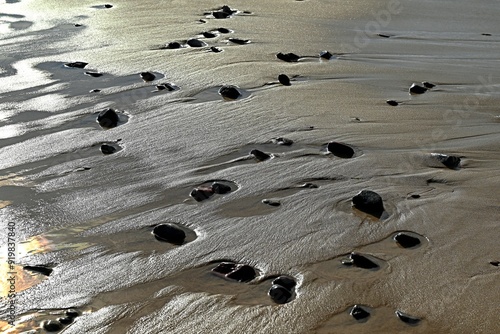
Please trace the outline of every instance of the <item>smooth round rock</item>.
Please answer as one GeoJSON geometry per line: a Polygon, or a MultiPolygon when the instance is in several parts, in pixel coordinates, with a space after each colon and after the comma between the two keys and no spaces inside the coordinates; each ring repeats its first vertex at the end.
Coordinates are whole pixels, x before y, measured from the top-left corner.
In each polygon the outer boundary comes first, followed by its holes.
{"type": "Polygon", "coordinates": [[[268,154],[256,149],[255,149],[250,152],[250,155],[252,155],[259,161],[263,161],[267,160],[271,158],[270,154],[269,156],[268,154]]]}
{"type": "Polygon", "coordinates": [[[392,106],[398,106],[399,104],[400,103],[394,100],[387,100],[386,103],[392,106]]]}
{"type": "Polygon", "coordinates": [[[351,310],[350,313],[351,316],[357,320],[362,320],[368,318],[370,315],[370,313],[361,307],[357,305],[354,305],[351,310]]]}
{"type": "Polygon", "coordinates": [[[217,35],[211,32],[202,32],[201,34],[206,38],[213,38],[217,37],[217,35]]]}
{"type": "Polygon", "coordinates": [[[192,47],[202,47],[206,45],[205,43],[197,39],[190,39],[185,43],[192,47]]]}
{"type": "Polygon", "coordinates": [[[283,74],[279,74],[281,75],[278,75],[278,80],[282,85],[289,86],[291,85],[290,80],[290,79],[287,75],[283,74]]]}
{"type": "Polygon", "coordinates": [[[456,156],[450,156],[442,154],[434,154],[434,157],[440,162],[447,167],[451,169],[458,169],[460,166],[461,158],[456,156]]]}
{"type": "Polygon", "coordinates": [[[291,291],[291,290],[295,288],[296,284],[296,281],[292,278],[288,276],[280,276],[276,278],[272,281],[273,286],[274,285],[278,285],[282,286],[291,291]]]}
{"type": "Polygon", "coordinates": [[[427,90],[427,88],[420,86],[416,84],[412,84],[410,88],[409,89],[409,93],[413,95],[417,95],[425,93],[427,90]]]}
{"type": "Polygon", "coordinates": [[[420,319],[409,315],[397,310],[395,313],[400,320],[410,325],[415,325],[419,324],[421,320],[420,319]]]}
{"type": "Polygon", "coordinates": [[[79,315],[80,317],[80,312],[78,310],[74,309],[67,309],[65,313],[67,317],[74,318],[78,317],[79,315]]]}
{"type": "Polygon", "coordinates": [[[277,58],[286,62],[298,62],[298,61],[300,58],[301,57],[293,53],[282,54],[281,52],[277,54],[276,55],[277,58]]]}
{"type": "Polygon", "coordinates": [[[111,108],[107,108],[99,113],[98,118],[97,116],[97,121],[101,127],[106,128],[113,128],[117,126],[118,124],[119,119],[118,115],[115,111],[115,110],[111,108]]]}
{"type": "Polygon", "coordinates": [[[216,30],[221,33],[226,34],[231,32],[232,31],[226,28],[221,27],[216,30]]]}
{"type": "Polygon", "coordinates": [[[375,269],[379,267],[378,265],[366,257],[360,254],[354,252],[350,254],[350,259],[353,265],[360,268],[367,269],[375,269]]]}
{"type": "Polygon", "coordinates": [[[214,272],[225,275],[235,270],[237,265],[236,263],[228,262],[222,262],[219,264],[214,268],[211,270],[214,272]]]}
{"type": "Polygon", "coordinates": [[[228,38],[229,41],[233,43],[241,45],[250,43],[250,40],[246,40],[238,38],[228,38]]]}
{"type": "Polygon", "coordinates": [[[112,8],[114,6],[110,4],[105,4],[104,7],[110,9],[108,8],[112,8]]]}
{"type": "Polygon", "coordinates": [[[332,58],[334,56],[328,51],[324,50],[319,53],[320,58],[326,59],[328,60],[332,58]]]}
{"type": "Polygon", "coordinates": [[[421,243],[419,239],[410,235],[402,233],[399,233],[394,236],[394,239],[398,244],[399,245],[404,248],[411,248],[416,246],[420,244],[421,243]]]}
{"type": "Polygon", "coordinates": [[[160,224],[155,227],[152,232],[156,239],[160,241],[163,241],[178,245],[181,245],[184,241],[186,236],[184,231],[176,226],[172,224],[167,223],[165,224],[160,224]]]}
{"type": "Polygon", "coordinates": [[[254,269],[251,266],[243,264],[237,264],[236,269],[226,275],[227,278],[238,281],[239,282],[248,282],[252,280],[256,277],[256,273],[254,269]]]}
{"type": "Polygon", "coordinates": [[[78,68],[82,69],[86,67],[89,64],[85,62],[70,62],[72,63],[68,63],[64,64],[65,67],[74,68],[78,68]]]}
{"type": "Polygon", "coordinates": [[[355,152],[350,146],[337,142],[329,142],[327,146],[327,150],[335,156],[342,158],[351,158],[354,156],[355,152]]]}
{"type": "Polygon", "coordinates": [[[228,18],[231,14],[221,11],[214,11],[213,13],[212,11],[212,16],[213,14],[214,18],[219,19],[224,19],[228,18]]]}
{"type": "Polygon", "coordinates": [[[200,202],[207,199],[211,197],[214,193],[213,189],[209,187],[199,187],[194,189],[193,189],[190,194],[190,196],[198,202],[200,202]]]}
{"type": "Polygon", "coordinates": [[[141,77],[143,81],[147,82],[154,81],[156,77],[153,73],[149,72],[142,72],[141,74],[140,72],[140,77],[141,77]]]}
{"type": "Polygon", "coordinates": [[[100,150],[103,154],[107,155],[112,154],[116,152],[116,148],[110,145],[104,144],[102,146],[101,144],[100,150]]]}
{"type": "Polygon", "coordinates": [[[42,322],[41,327],[48,332],[55,332],[59,331],[63,329],[63,326],[59,321],[55,320],[47,320],[42,322]]]}
{"type": "Polygon", "coordinates": [[[375,192],[368,190],[364,190],[352,198],[353,206],[357,209],[361,211],[379,218],[381,217],[384,211],[383,201],[380,195],[375,192]]]}
{"type": "Polygon", "coordinates": [[[178,49],[182,47],[182,45],[178,42],[169,42],[166,46],[165,48],[170,49],[178,49]]]}
{"type": "Polygon", "coordinates": [[[292,296],[292,292],[288,289],[280,285],[272,285],[272,286],[268,292],[268,294],[273,301],[278,304],[284,304],[291,300],[292,296]]]}
{"type": "Polygon", "coordinates": [[[230,186],[217,182],[213,182],[215,183],[212,183],[211,187],[214,193],[219,194],[225,194],[231,192],[231,190],[232,190],[230,186]]]}
{"type": "Polygon", "coordinates": [[[234,100],[241,96],[241,94],[235,86],[229,85],[223,85],[218,91],[219,94],[224,98],[234,100]]]}
{"type": "Polygon", "coordinates": [[[70,317],[60,317],[62,318],[58,318],[57,321],[58,321],[63,325],[68,325],[72,323],[74,319],[70,317]]]}

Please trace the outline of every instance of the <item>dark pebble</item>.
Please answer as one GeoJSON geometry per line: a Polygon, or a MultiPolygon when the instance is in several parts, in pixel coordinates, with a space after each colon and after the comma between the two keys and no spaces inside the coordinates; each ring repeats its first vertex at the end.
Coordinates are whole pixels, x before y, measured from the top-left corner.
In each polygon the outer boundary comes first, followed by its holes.
{"type": "Polygon", "coordinates": [[[228,262],[223,262],[219,264],[214,268],[213,267],[212,271],[218,273],[225,275],[235,270],[237,265],[236,263],[228,262]]]}
{"type": "Polygon", "coordinates": [[[241,96],[241,94],[235,86],[229,85],[223,85],[218,91],[219,94],[224,98],[230,99],[234,100],[241,96]]]}
{"type": "Polygon", "coordinates": [[[250,152],[250,155],[252,155],[259,161],[263,161],[267,160],[271,158],[270,154],[269,156],[268,154],[256,149],[255,149],[250,152]]]}
{"type": "Polygon", "coordinates": [[[485,36],[492,36],[492,34],[490,33],[483,33],[480,35],[485,36]]]}
{"type": "Polygon", "coordinates": [[[174,91],[175,89],[176,88],[169,83],[165,83],[163,84],[158,85],[155,87],[159,90],[163,90],[174,91]]]}
{"type": "Polygon", "coordinates": [[[292,296],[292,292],[290,290],[283,286],[279,285],[272,285],[272,286],[268,292],[268,294],[273,301],[278,304],[284,304],[291,300],[292,296]]]}
{"type": "Polygon", "coordinates": [[[327,146],[327,150],[333,154],[335,156],[342,158],[351,158],[353,157],[355,153],[353,149],[349,146],[338,142],[329,142],[327,146]]]}
{"type": "Polygon", "coordinates": [[[296,285],[296,281],[292,278],[287,276],[280,276],[276,278],[272,281],[273,286],[274,285],[279,285],[284,287],[288,289],[288,290],[292,290],[296,285]]]}
{"type": "Polygon", "coordinates": [[[211,187],[214,193],[219,194],[225,194],[231,192],[231,190],[232,190],[230,186],[217,182],[213,182],[215,183],[212,183],[211,187]]]}
{"type": "Polygon", "coordinates": [[[73,63],[68,63],[64,64],[65,67],[74,68],[79,68],[83,69],[84,68],[88,65],[88,63],[82,62],[71,62],[73,63]]]}
{"type": "Polygon", "coordinates": [[[60,317],[62,318],[58,318],[57,321],[58,321],[63,325],[68,325],[72,323],[74,319],[70,317],[60,317]]]}
{"type": "Polygon", "coordinates": [[[394,236],[394,240],[402,247],[405,248],[409,248],[414,247],[420,244],[421,243],[419,239],[410,235],[402,233],[399,233],[394,236]]]}
{"type": "Polygon", "coordinates": [[[78,317],[79,315],[80,317],[80,312],[78,310],[74,309],[67,309],[65,313],[67,317],[74,318],[78,317]]]}
{"type": "Polygon", "coordinates": [[[209,49],[213,52],[218,53],[223,51],[223,50],[217,47],[213,46],[209,49]]]}
{"type": "Polygon", "coordinates": [[[366,257],[360,254],[354,252],[350,254],[350,259],[351,265],[353,265],[360,268],[367,269],[375,269],[379,267],[378,265],[366,257]]]}
{"type": "Polygon", "coordinates": [[[229,6],[225,5],[220,8],[221,11],[230,15],[237,12],[237,11],[230,8],[229,6]]]}
{"type": "Polygon", "coordinates": [[[43,329],[44,329],[48,332],[55,332],[59,331],[63,329],[63,326],[59,321],[55,320],[46,320],[48,321],[43,321],[41,325],[42,325],[43,329]]]}
{"type": "Polygon", "coordinates": [[[399,319],[404,322],[410,325],[417,325],[421,320],[415,317],[410,316],[398,310],[395,312],[399,319]]]}
{"type": "Polygon", "coordinates": [[[379,218],[381,217],[384,211],[383,201],[380,195],[372,191],[368,190],[363,190],[358,194],[353,197],[352,202],[354,207],[359,210],[379,218]]]}
{"type": "Polygon", "coordinates": [[[320,58],[326,59],[328,60],[332,58],[334,56],[328,51],[324,50],[319,53],[320,58]]]}
{"type": "Polygon", "coordinates": [[[370,316],[370,313],[361,307],[357,305],[354,305],[351,310],[350,313],[350,315],[359,321],[367,318],[370,316]]]}
{"type": "Polygon", "coordinates": [[[241,45],[250,43],[250,40],[246,40],[237,38],[229,38],[228,40],[233,43],[241,45]]]}
{"type": "Polygon", "coordinates": [[[200,202],[207,199],[211,197],[214,193],[213,189],[208,187],[199,187],[194,189],[193,189],[190,194],[190,196],[198,202],[200,202]]]}
{"type": "Polygon", "coordinates": [[[105,4],[104,7],[107,8],[111,8],[114,6],[110,4],[105,4]]]}
{"type": "Polygon", "coordinates": [[[425,93],[427,90],[427,88],[414,84],[413,83],[409,89],[409,93],[413,95],[416,95],[425,93]]]}
{"type": "Polygon", "coordinates": [[[178,245],[181,245],[184,241],[186,236],[184,231],[172,224],[167,223],[165,224],[160,224],[155,227],[152,232],[156,239],[160,241],[163,241],[178,245]]]}
{"type": "Polygon", "coordinates": [[[217,37],[217,35],[211,32],[202,32],[202,35],[206,38],[213,38],[217,37]]]}
{"type": "Polygon", "coordinates": [[[231,14],[225,13],[227,12],[219,11],[216,11],[212,12],[212,15],[217,19],[224,19],[228,18],[231,14]]]}
{"type": "Polygon", "coordinates": [[[287,75],[283,74],[279,74],[281,75],[278,75],[278,80],[282,85],[289,86],[291,85],[290,80],[290,79],[287,75]]]}
{"type": "Polygon", "coordinates": [[[80,27],[83,25],[81,24],[74,24],[75,27],[80,27]]]}
{"type": "Polygon", "coordinates": [[[106,128],[112,128],[117,126],[119,119],[118,115],[113,109],[109,108],[100,112],[97,118],[97,121],[101,127],[106,128]]]}
{"type": "Polygon", "coordinates": [[[388,38],[392,37],[389,35],[378,33],[380,34],[377,34],[379,37],[388,38]]]}
{"type": "Polygon", "coordinates": [[[286,138],[282,137],[278,137],[278,138],[273,139],[273,143],[278,144],[276,145],[291,146],[293,144],[293,140],[286,138]]]}
{"type": "Polygon", "coordinates": [[[251,266],[242,264],[238,264],[235,270],[227,274],[226,277],[230,279],[235,280],[239,282],[248,282],[252,280],[256,277],[256,273],[254,269],[251,266]]]}
{"type": "Polygon", "coordinates": [[[421,197],[421,195],[417,194],[412,194],[410,197],[414,199],[417,199],[421,197]]]}
{"type": "Polygon", "coordinates": [[[216,30],[221,33],[226,34],[231,32],[232,31],[226,28],[221,27],[216,30]]]}
{"type": "Polygon", "coordinates": [[[170,49],[178,49],[182,47],[182,45],[178,42],[171,42],[167,44],[165,48],[170,49]]]}
{"type": "Polygon", "coordinates": [[[428,89],[431,89],[435,87],[436,85],[432,83],[425,81],[421,83],[423,84],[423,86],[428,89]]]}
{"type": "Polygon", "coordinates": [[[100,89],[94,89],[89,92],[91,93],[97,93],[101,91],[100,89]]]}
{"type": "Polygon", "coordinates": [[[279,201],[267,199],[263,199],[265,200],[262,200],[262,203],[272,206],[277,207],[281,205],[281,203],[279,201]]]}
{"type": "Polygon", "coordinates": [[[48,276],[53,272],[53,269],[43,266],[24,266],[23,269],[38,273],[48,276]]]}
{"type": "Polygon", "coordinates": [[[104,144],[102,146],[101,144],[100,150],[103,154],[107,155],[112,154],[116,152],[116,148],[110,145],[104,144]]]}
{"type": "Polygon", "coordinates": [[[442,154],[438,154],[434,156],[442,163],[442,164],[451,169],[458,169],[460,166],[461,158],[456,156],[450,156],[442,154]]]}
{"type": "Polygon", "coordinates": [[[140,76],[143,81],[148,82],[155,80],[156,76],[153,73],[149,72],[143,72],[139,74],[141,75],[140,76]]]}
{"type": "Polygon", "coordinates": [[[186,42],[189,46],[194,47],[202,47],[206,45],[205,43],[197,39],[190,39],[186,42]]]}
{"type": "Polygon", "coordinates": [[[89,76],[96,77],[100,77],[104,75],[101,73],[95,72],[91,72],[87,71],[85,72],[84,73],[84,74],[89,76]]]}
{"type": "Polygon", "coordinates": [[[288,62],[297,62],[300,58],[301,57],[293,53],[290,53],[284,54],[280,52],[281,53],[276,54],[276,57],[281,60],[288,62]]]}
{"type": "Polygon", "coordinates": [[[490,264],[497,267],[500,266],[500,261],[493,261],[489,262],[490,264]]]}
{"type": "Polygon", "coordinates": [[[386,103],[392,106],[398,106],[399,104],[397,101],[393,100],[387,100],[386,103]]]}

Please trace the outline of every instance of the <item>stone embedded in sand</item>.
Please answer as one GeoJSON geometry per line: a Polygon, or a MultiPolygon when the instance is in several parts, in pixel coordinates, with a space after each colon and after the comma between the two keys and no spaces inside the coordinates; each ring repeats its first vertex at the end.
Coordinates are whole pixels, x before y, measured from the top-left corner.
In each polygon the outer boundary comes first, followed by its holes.
{"type": "Polygon", "coordinates": [[[328,51],[324,50],[319,53],[320,58],[326,59],[328,60],[332,58],[334,56],[328,51]]]}
{"type": "Polygon", "coordinates": [[[395,312],[399,319],[404,322],[410,325],[417,325],[421,320],[421,319],[414,317],[397,310],[396,312],[395,312]]]}
{"type": "Polygon", "coordinates": [[[113,109],[109,108],[107,108],[99,113],[98,118],[97,116],[97,121],[101,127],[106,128],[112,128],[117,126],[119,119],[118,115],[113,109]]]}
{"type": "Polygon", "coordinates": [[[217,47],[213,46],[210,48],[210,52],[211,51],[215,53],[218,53],[223,51],[223,50],[217,47]]]}
{"type": "Polygon", "coordinates": [[[221,262],[221,263],[216,266],[216,267],[212,269],[213,272],[225,275],[235,270],[237,265],[236,263],[230,262],[221,262]]]}
{"type": "Polygon", "coordinates": [[[221,33],[226,34],[231,32],[232,31],[226,28],[221,27],[216,30],[221,33]]]}
{"type": "Polygon", "coordinates": [[[217,35],[211,32],[202,32],[201,34],[206,38],[213,38],[217,37],[217,35]]]}
{"type": "Polygon", "coordinates": [[[102,73],[94,72],[87,71],[85,72],[84,73],[84,74],[92,77],[100,77],[104,75],[102,73]]]}
{"type": "Polygon", "coordinates": [[[112,154],[116,152],[116,148],[113,146],[105,144],[103,144],[102,146],[101,144],[100,150],[103,154],[107,155],[112,154]]]}
{"type": "Polygon", "coordinates": [[[327,150],[334,155],[341,158],[351,158],[354,156],[355,152],[350,146],[337,142],[329,142],[327,146],[327,150]]]}
{"type": "Polygon", "coordinates": [[[395,234],[394,239],[401,247],[406,248],[411,248],[416,246],[420,244],[421,243],[419,239],[417,238],[401,232],[402,233],[395,234]]]}
{"type": "Polygon", "coordinates": [[[375,192],[368,190],[364,190],[354,196],[352,200],[353,206],[357,209],[361,211],[379,218],[381,217],[384,211],[383,201],[380,195],[375,192]]]}
{"type": "Polygon", "coordinates": [[[192,47],[202,47],[206,45],[204,42],[194,38],[192,39],[187,40],[186,44],[187,44],[192,47]]]}
{"type": "Polygon", "coordinates": [[[290,53],[284,54],[280,52],[281,53],[276,54],[276,57],[281,60],[288,62],[297,62],[300,58],[301,57],[293,53],[290,53]]]}
{"type": "Polygon", "coordinates": [[[267,160],[271,158],[270,154],[269,156],[268,154],[256,149],[255,149],[250,152],[250,155],[255,156],[253,157],[259,161],[263,161],[267,160]]]}
{"type": "Polygon", "coordinates": [[[53,272],[53,269],[50,268],[45,266],[24,266],[23,269],[38,273],[48,276],[53,272]]]}
{"type": "Polygon", "coordinates": [[[266,204],[270,206],[277,207],[281,205],[281,203],[279,201],[270,199],[263,199],[262,202],[264,204],[266,204]]]}
{"type": "Polygon", "coordinates": [[[278,304],[284,304],[291,300],[292,296],[293,295],[291,291],[285,287],[281,285],[272,285],[272,286],[268,292],[268,294],[273,301],[278,304]]]}
{"type": "Polygon", "coordinates": [[[250,40],[246,40],[238,38],[228,38],[229,41],[233,43],[241,45],[250,43],[250,40]]]}
{"type": "Polygon", "coordinates": [[[367,318],[370,316],[370,313],[363,308],[358,305],[354,305],[351,310],[350,313],[350,315],[359,321],[367,318]]]}
{"type": "Polygon", "coordinates": [[[273,138],[272,141],[274,144],[286,146],[291,146],[293,144],[293,140],[287,138],[281,137],[276,137],[278,138],[273,138]]]}
{"type": "Polygon", "coordinates": [[[67,309],[65,313],[67,317],[74,318],[78,317],[79,315],[80,317],[80,312],[78,310],[74,309],[67,309]]]}
{"type": "Polygon", "coordinates": [[[46,320],[41,323],[41,327],[44,329],[48,332],[55,332],[59,331],[63,329],[63,326],[59,321],[55,320],[46,320]]]}
{"type": "Polygon", "coordinates": [[[140,75],[141,79],[146,82],[154,81],[156,77],[153,73],[149,72],[141,72],[140,75]]]}
{"type": "Polygon", "coordinates": [[[159,92],[160,91],[165,90],[170,91],[174,91],[175,89],[175,87],[171,85],[173,84],[167,83],[163,83],[165,84],[160,84],[155,86],[159,92]]]}
{"type": "Polygon", "coordinates": [[[500,261],[490,261],[489,263],[494,266],[499,267],[500,265],[500,261]]]}
{"type": "Polygon", "coordinates": [[[428,89],[424,87],[420,86],[416,84],[412,84],[410,88],[409,89],[409,93],[412,95],[417,95],[425,93],[428,89]]]}
{"type": "Polygon", "coordinates": [[[84,68],[89,64],[85,62],[70,62],[72,63],[68,63],[64,64],[65,67],[74,68],[80,68],[82,69],[84,68]]]}
{"type": "Polygon", "coordinates": [[[212,183],[211,188],[215,194],[225,194],[231,192],[231,187],[224,184],[218,182],[214,182],[215,183],[212,183]]]}
{"type": "Polygon", "coordinates": [[[366,257],[360,254],[353,252],[350,255],[350,256],[349,260],[346,260],[342,261],[342,264],[347,265],[353,265],[360,268],[367,269],[375,269],[380,267],[375,263],[366,257]]]}
{"type": "Polygon", "coordinates": [[[398,106],[399,104],[400,103],[394,100],[387,100],[386,103],[392,106],[398,106]]]}
{"type": "Polygon", "coordinates": [[[241,96],[241,94],[235,86],[231,85],[224,85],[218,90],[218,94],[219,94],[224,98],[234,100],[241,96]]]}
{"type": "Polygon", "coordinates": [[[243,264],[238,264],[234,270],[226,275],[227,278],[238,281],[239,282],[248,282],[252,280],[256,277],[256,273],[254,269],[251,266],[243,264]]]}
{"type": "Polygon", "coordinates": [[[423,82],[422,83],[422,84],[425,88],[430,89],[434,88],[436,85],[432,83],[425,81],[423,82]]]}
{"type": "Polygon", "coordinates": [[[62,318],[58,318],[57,321],[58,321],[63,325],[68,325],[72,323],[74,319],[75,318],[67,317],[60,317],[62,318]]]}
{"type": "Polygon", "coordinates": [[[443,154],[432,154],[433,158],[434,157],[440,162],[447,167],[451,169],[458,169],[460,166],[461,158],[456,156],[450,156],[443,154]]]}
{"type": "Polygon", "coordinates": [[[105,4],[104,7],[110,9],[108,8],[112,8],[114,6],[110,4],[105,4]]]}
{"type": "Polygon", "coordinates": [[[198,202],[200,202],[207,199],[211,197],[214,193],[213,189],[210,187],[199,187],[194,189],[193,189],[190,194],[190,196],[198,202]]]}
{"type": "Polygon", "coordinates": [[[382,34],[381,33],[377,34],[379,37],[388,38],[392,37],[391,36],[386,34],[382,34]]]}
{"type": "Polygon", "coordinates": [[[182,45],[178,42],[169,42],[166,46],[165,48],[168,49],[178,49],[182,47],[182,45]]]}
{"type": "Polygon", "coordinates": [[[92,93],[97,93],[101,91],[100,89],[92,89],[92,90],[88,92],[92,93]]]}
{"type": "Polygon", "coordinates": [[[228,18],[231,14],[221,11],[214,11],[213,13],[212,11],[212,16],[213,14],[214,18],[219,19],[224,19],[228,18]]]}
{"type": "Polygon", "coordinates": [[[181,245],[184,241],[186,236],[184,231],[173,224],[166,223],[164,224],[160,224],[155,227],[152,232],[156,239],[160,241],[163,241],[178,245],[181,245]]]}
{"type": "Polygon", "coordinates": [[[278,80],[282,85],[289,86],[291,85],[290,80],[290,79],[287,75],[283,74],[279,74],[281,75],[278,75],[278,80]]]}
{"type": "Polygon", "coordinates": [[[275,279],[272,282],[273,285],[279,285],[284,287],[289,290],[292,290],[296,285],[296,281],[292,278],[288,276],[280,276],[275,279]]]}

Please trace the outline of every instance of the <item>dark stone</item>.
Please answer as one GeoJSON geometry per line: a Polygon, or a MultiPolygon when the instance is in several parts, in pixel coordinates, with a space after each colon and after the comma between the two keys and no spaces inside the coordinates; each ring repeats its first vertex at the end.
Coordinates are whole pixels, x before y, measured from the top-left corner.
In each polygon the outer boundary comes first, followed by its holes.
{"type": "Polygon", "coordinates": [[[214,268],[211,270],[214,272],[225,275],[228,274],[236,269],[237,264],[236,263],[228,262],[223,262],[219,264],[214,268]]]}
{"type": "Polygon", "coordinates": [[[492,34],[490,33],[483,33],[480,35],[485,36],[492,36],[492,34]]]}
{"type": "Polygon", "coordinates": [[[58,321],[63,325],[68,325],[72,323],[74,319],[70,317],[60,317],[62,318],[58,318],[57,321],[58,321]]]}
{"type": "Polygon", "coordinates": [[[182,45],[178,42],[169,42],[166,46],[165,48],[168,49],[178,49],[182,47],[182,45]]]}
{"type": "Polygon", "coordinates": [[[367,269],[375,269],[379,267],[378,265],[366,257],[360,254],[353,252],[350,256],[350,260],[352,264],[353,265],[360,268],[367,269]]]}
{"type": "Polygon", "coordinates": [[[278,201],[274,200],[265,199],[261,201],[263,202],[262,203],[272,206],[277,207],[281,205],[282,204],[278,201]]]}
{"type": "Polygon", "coordinates": [[[108,8],[112,8],[114,6],[110,4],[105,4],[104,7],[110,9],[108,8]]]}
{"type": "Polygon", "coordinates": [[[202,47],[206,45],[205,43],[197,39],[190,39],[186,42],[189,46],[194,47],[202,47]]]}
{"type": "Polygon", "coordinates": [[[166,223],[164,224],[160,224],[155,227],[152,232],[156,239],[160,241],[163,241],[178,245],[181,245],[184,241],[186,236],[184,231],[172,224],[166,223]]]}
{"type": "Polygon", "coordinates": [[[250,152],[250,155],[253,155],[256,159],[260,161],[264,161],[269,159],[272,157],[269,155],[268,154],[256,149],[255,149],[250,152]]]}
{"type": "Polygon", "coordinates": [[[394,240],[402,247],[405,248],[409,248],[414,247],[420,244],[421,243],[419,239],[410,235],[402,233],[399,233],[394,236],[394,240]]]}
{"type": "Polygon", "coordinates": [[[94,89],[89,92],[91,93],[97,93],[101,91],[100,89],[94,89]]]}
{"type": "Polygon", "coordinates": [[[226,34],[231,32],[232,31],[226,28],[221,27],[216,30],[221,33],[226,34]]]}
{"type": "Polygon", "coordinates": [[[442,154],[438,154],[434,156],[442,163],[442,164],[451,169],[458,169],[460,166],[461,158],[456,156],[450,156],[442,154]]]}
{"type": "Polygon", "coordinates": [[[417,199],[421,197],[421,195],[417,194],[412,194],[410,197],[414,199],[417,199]]]}
{"type": "Polygon", "coordinates": [[[97,118],[97,121],[101,127],[108,128],[112,128],[117,126],[119,119],[118,115],[113,109],[109,108],[100,112],[97,118]]]}
{"type": "Polygon", "coordinates": [[[77,24],[79,23],[73,25],[76,27],[80,27],[83,25],[81,24],[77,24]]]}
{"type": "Polygon", "coordinates": [[[490,261],[489,263],[494,266],[499,267],[500,265],[500,261],[490,261]]]}
{"type": "Polygon", "coordinates": [[[279,74],[281,75],[278,75],[278,80],[282,85],[289,86],[291,85],[290,80],[290,79],[287,75],[283,74],[279,74]]]}
{"type": "Polygon", "coordinates": [[[279,285],[291,291],[296,285],[296,281],[292,278],[287,276],[280,276],[275,279],[272,282],[273,285],[279,285]]]}
{"type": "Polygon", "coordinates": [[[50,268],[45,266],[24,266],[23,269],[27,270],[48,276],[53,272],[53,269],[50,268]]]}
{"type": "Polygon", "coordinates": [[[250,43],[250,40],[246,40],[237,38],[229,38],[228,40],[233,43],[241,45],[250,43]]]}
{"type": "Polygon", "coordinates": [[[190,194],[190,196],[198,202],[200,202],[207,199],[211,197],[214,193],[213,189],[209,187],[199,187],[194,189],[193,189],[190,194]]]}
{"type": "Polygon", "coordinates": [[[229,85],[223,85],[218,91],[218,92],[221,96],[225,98],[234,100],[241,96],[241,94],[235,86],[229,85]]]}
{"type": "Polygon", "coordinates": [[[172,85],[168,83],[166,83],[162,84],[156,85],[157,90],[159,91],[163,90],[174,91],[175,89],[172,85]]]}
{"type": "Polygon", "coordinates": [[[328,60],[332,58],[334,56],[328,51],[324,50],[319,53],[320,58],[326,59],[328,60]]]}
{"type": "Polygon", "coordinates": [[[43,329],[44,329],[48,332],[55,332],[59,331],[63,329],[63,326],[59,321],[55,320],[45,320],[47,321],[43,321],[41,325],[42,325],[43,329]]]}
{"type": "Polygon", "coordinates": [[[214,193],[219,194],[225,194],[231,192],[231,190],[232,190],[230,186],[217,182],[213,182],[215,183],[212,183],[211,187],[214,193]]]}
{"type": "Polygon", "coordinates": [[[67,317],[74,318],[78,317],[79,315],[80,317],[80,312],[78,310],[74,309],[67,309],[65,313],[67,317]]]}
{"type": "Polygon", "coordinates": [[[397,101],[393,100],[387,100],[386,103],[392,106],[398,106],[399,104],[397,101]]]}
{"type": "Polygon", "coordinates": [[[149,72],[142,72],[141,74],[140,72],[140,77],[141,77],[143,81],[148,82],[155,80],[156,76],[153,73],[149,72]]]}
{"type": "Polygon", "coordinates": [[[209,49],[213,52],[218,53],[223,51],[223,50],[217,47],[213,46],[209,49]]]}
{"type": "Polygon", "coordinates": [[[398,310],[395,312],[399,319],[404,322],[410,325],[417,325],[421,320],[415,317],[410,316],[398,310]]]}
{"type": "Polygon", "coordinates": [[[388,38],[392,37],[389,35],[378,33],[380,34],[377,34],[379,37],[388,38]]]}
{"type": "Polygon", "coordinates": [[[88,65],[88,63],[82,62],[71,62],[73,63],[68,63],[64,64],[65,67],[74,68],[79,68],[83,69],[84,68],[88,65]]]}
{"type": "Polygon", "coordinates": [[[334,155],[341,158],[351,158],[353,157],[355,153],[353,149],[351,147],[341,143],[335,142],[329,142],[326,149],[334,155]]]}
{"type": "Polygon", "coordinates": [[[255,271],[251,266],[243,264],[238,264],[235,270],[227,274],[226,277],[230,279],[235,280],[239,282],[248,282],[252,280],[256,277],[256,273],[255,271]]]}
{"type": "Polygon", "coordinates": [[[206,20],[202,19],[197,20],[201,23],[206,23],[206,20]]]}
{"type": "Polygon", "coordinates": [[[110,145],[104,144],[102,146],[101,144],[100,150],[103,154],[107,155],[112,154],[116,152],[116,148],[110,145]]]}
{"type": "Polygon", "coordinates": [[[281,53],[276,54],[276,57],[281,60],[288,62],[297,62],[300,58],[301,57],[293,53],[290,53],[284,54],[280,52],[281,53]]]}
{"type": "Polygon", "coordinates": [[[421,83],[423,84],[423,86],[428,89],[431,89],[436,86],[435,84],[425,81],[421,83]]]}
{"type": "Polygon", "coordinates": [[[278,304],[284,304],[291,300],[292,296],[292,292],[288,289],[287,288],[280,285],[272,285],[272,286],[268,292],[268,294],[273,301],[278,304]]]}
{"type": "Polygon", "coordinates": [[[217,35],[211,32],[202,32],[202,35],[206,38],[213,38],[217,37],[217,35]]]}
{"type": "Polygon", "coordinates": [[[354,305],[351,310],[350,313],[350,315],[359,321],[367,318],[370,316],[370,313],[361,307],[357,305],[354,305]]]}
{"type": "Polygon", "coordinates": [[[381,196],[374,192],[369,190],[364,190],[360,192],[360,193],[353,197],[352,202],[354,207],[359,210],[379,218],[383,215],[384,209],[383,202],[381,196]]]}
{"type": "Polygon", "coordinates": [[[230,15],[237,12],[237,11],[230,8],[229,6],[225,5],[220,8],[221,11],[230,15]]]}
{"type": "Polygon", "coordinates": [[[278,138],[273,139],[273,143],[278,144],[276,145],[291,146],[293,144],[293,140],[286,138],[282,137],[278,137],[278,138]]]}
{"type": "Polygon", "coordinates": [[[228,18],[231,14],[225,13],[227,12],[219,11],[216,11],[212,12],[212,15],[217,19],[224,19],[228,18]]]}
{"type": "Polygon", "coordinates": [[[96,77],[100,77],[104,75],[101,73],[95,72],[91,72],[87,71],[85,72],[84,73],[84,74],[89,76],[96,77]]]}
{"type": "Polygon", "coordinates": [[[413,83],[409,89],[409,93],[413,95],[418,94],[422,94],[426,92],[427,90],[427,88],[414,84],[413,83]]]}

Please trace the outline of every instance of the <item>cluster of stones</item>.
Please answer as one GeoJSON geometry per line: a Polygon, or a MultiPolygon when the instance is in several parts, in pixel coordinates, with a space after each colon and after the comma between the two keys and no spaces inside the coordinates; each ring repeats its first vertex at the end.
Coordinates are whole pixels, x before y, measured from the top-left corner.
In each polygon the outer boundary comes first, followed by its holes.
{"type": "Polygon", "coordinates": [[[41,326],[45,331],[50,332],[57,332],[62,330],[65,326],[70,325],[79,315],[80,317],[80,313],[78,310],[74,309],[67,309],[64,316],[59,318],[55,320],[46,320],[41,323],[41,326]]]}
{"type": "Polygon", "coordinates": [[[215,194],[226,194],[232,191],[231,187],[222,183],[218,182],[214,182],[209,186],[201,186],[196,188],[191,191],[190,195],[195,201],[200,202],[210,198],[211,197],[215,194]]]}

